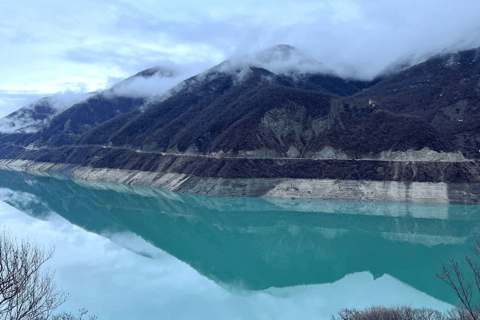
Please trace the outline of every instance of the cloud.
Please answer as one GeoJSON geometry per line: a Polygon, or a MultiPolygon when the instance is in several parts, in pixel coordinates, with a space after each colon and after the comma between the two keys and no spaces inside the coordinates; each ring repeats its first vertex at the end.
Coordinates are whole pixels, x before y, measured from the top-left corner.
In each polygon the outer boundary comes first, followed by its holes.
{"type": "Polygon", "coordinates": [[[480,3],[475,1],[462,1],[454,4],[448,1],[386,1],[367,0],[361,1],[350,0],[346,1],[326,1],[311,11],[315,13],[302,20],[298,20],[295,24],[265,23],[249,26],[243,25],[245,32],[236,35],[237,41],[233,55],[242,55],[255,52],[282,43],[293,45],[309,56],[335,71],[339,75],[349,78],[370,79],[398,62],[418,63],[437,53],[456,51],[480,46],[480,23],[476,13],[480,11],[480,3]],[[259,28],[252,32],[253,28],[259,28]]]}
{"type": "Polygon", "coordinates": [[[16,111],[22,107],[34,102],[35,101],[40,99],[46,95],[42,94],[37,94],[29,92],[23,93],[12,93],[0,90],[0,118],[2,118],[15,111],[16,111]]]}
{"type": "Polygon", "coordinates": [[[46,97],[33,102],[17,110],[13,113],[4,118],[0,119],[0,133],[34,133],[48,125],[51,119],[59,113],[79,102],[84,100],[93,94],[80,92],[65,91],[50,97],[46,97]]]}
{"type": "Polygon", "coordinates": [[[117,96],[123,96],[145,98],[151,98],[160,96],[164,94],[168,91],[173,88],[186,79],[191,77],[203,71],[205,65],[201,63],[197,64],[186,65],[180,66],[170,62],[165,64],[166,65],[147,69],[149,73],[154,72],[154,74],[150,74],[147,76],[143,76],[139,74],[126,79],[114,85],[103,93],[106,97],[117,96]]]}
{"type": "Polygon", "coordinates": [[[147,77],[138,76],[127,79],[115,85],[104,93],[107,97],[112,96],[125,96],[132,97],[149,98],[157,95],[161,95],[184,79],[183,77],[177,74],[173,74],[170,76],[165,76],[160,73],[155,73],[153,76],[147,77]]]}
{"type": "MultiPolygon", "coordinates": [[[[399,62],[418,63],[435,54],[480,46],[480,2],[473,0],[461,0],[454,2],[445,0],[405,1],[356,0],[294,1],[283,0],[273,6],[271,1],[211,1],[207,3],[197,1],[165,2],[121,0],[116,2],[87,0],[81,3],[70,2],[18,0],[1,2],[0,7],[0,45],[2,57],[0,68],[0,92],[49,95],[66,90],[76,90],[83,87],[88,91],[104,90],[115,79],[125,78],[143,69],[168,62],[183,65],[203,64],[205,69],[221,62],[229,57],[249,54],[282,43],[292,45],[327,68],[344,77],[370,79],[399,62]]],[[[0,115],[6,109],[13,110],[14,100],[0,97],[0,115]]]]}
{"type": "Polygon", "coordinates": [[[60,112],[63,111],[93,95],[95,93],[90,93],[79,91],[81,92],[77,92],[68,90],[55,95],[51,97],[50,105],[54,108],[60,112]]]}
{"type": "Polygon", "coordinates": [[[261,51],[250,54],[236,55],[224,62],[214,69],[225,72],[230,72],[247,67],[257,67],[266,69],[277,74],[302,73],[321,73],[332,74],[334,71],[296,48],[288,45],[281,44],[261,51]]]}
{"type": "Polygon", "coordinates": [[[454,4],[449,1],[428,1],[416,2],[410,0],[399,2],[372,1],[355,1],[358,11],[354,18],[339,22],[324,20],[313,25],[304,24],[285,30],[286,38],[303,50],[311,53],[313,57],[331,67],[344,77],[363,78],[370,79],[398,61],[407,61],[411,64],[418,63],[437,53],[450,52],[480,46],[480,23],[476,13],[480,11],[480,3],[475,1],[462,1],[454,4]]]}

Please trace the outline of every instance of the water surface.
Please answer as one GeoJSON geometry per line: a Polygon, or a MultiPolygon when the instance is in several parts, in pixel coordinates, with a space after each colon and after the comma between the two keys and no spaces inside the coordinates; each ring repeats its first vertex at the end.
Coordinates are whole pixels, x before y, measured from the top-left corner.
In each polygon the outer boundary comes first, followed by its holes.
{"type": "Polygon", "coordinates": [[[70,310],[85,307],[105,319],[140,319],[177,318],[288,319],[301,317],[325,319],[342,307],[363,307],[377,304],[425,306],[444,310],[457,301],[450,289],[435,277],[441,263],[450,258],[463,259],[478,232],[480,216],[476,205],[437,205],[309,200],[287,200],[256,198],[212,198],[137,187],[102,184],[95,185],[48,177],[39,177],[21,173],[0,171],[0,198],[6,202],[0,209],[0,223],[7,225],[16,235],[29,237],[41,243],[55,242],[56,252],[50,263],[57,271],[57,283],[73,296],[63,307],[70,310]]]}

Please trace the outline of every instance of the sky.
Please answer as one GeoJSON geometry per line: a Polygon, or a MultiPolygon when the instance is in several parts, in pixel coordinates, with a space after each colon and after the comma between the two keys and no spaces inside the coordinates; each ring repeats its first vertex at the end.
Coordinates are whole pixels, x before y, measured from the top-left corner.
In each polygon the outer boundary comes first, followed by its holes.
{"type": "Polygon", "coordinates": [[[0,1],[0,118],[41,97],[65,92],[84,93],[103,90],[143,69],[155,66],[174,66],[183,71],[179,81],[232,57],[254,52],[279,44],[291,44],[344,77],[369,79],[386,69],[399,64],[420,62],[432,55],[480,46],[480,0],[336,0],[268,1],[264,0],[218,1],[93,0],[77,1],[43,0],[0,1]]]}
{"type": "Polygon", "coordinates": [[[250,291],[222,286],[203,276],[190,266],[149,243],[139,236],[129,232],[104,235],[92,233],[72,224],[53,211],[43,220],[36,219],[3,202],[22,203],[26,207],[31,203],[40,203],[41,199],[32,194],[0,188],[0,231],[5,227],[17,240],[26,239],[47,249],[53,246],[55,250],[53,256],[44,266],[55,272],[54,279],[58,289],[68,293],[71,298],[57,310],[75,312],[83,307],[103,320],[158,319],[160,314],[164,319],[266,319],[311,319],[330,320],[331,316],[343,308],[363,309],[372,305],[426,307],[442,311],[450,310],[452,306],[436,299],[388,275],[383,275],[375,280],[370,272],[352,273],[333,283],[318,284],[250,291]],[[150,258],[133,252],[147,253],[150,258]]]}

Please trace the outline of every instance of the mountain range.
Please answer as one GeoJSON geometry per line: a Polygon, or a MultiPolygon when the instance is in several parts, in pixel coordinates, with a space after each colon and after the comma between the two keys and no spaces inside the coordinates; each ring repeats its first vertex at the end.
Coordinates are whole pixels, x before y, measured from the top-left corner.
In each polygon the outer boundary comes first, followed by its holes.
{"type": "MultiPolygon", "coordinates": [[[[0,158],[6,160],[28,160],[32,163],[53,163],[85,168],[104,168],[167,174],[180,174],[193,179],[217,179],[215,190],[222,179],[267,179],[278,181],[297,179],[340,181],[400,182],[407,185],[407,194],[412,183],[448,184],[448,201],[476,203],[478,197],[476,186],[480,181],[480,100],[480,49],[435,56],[422,63],[391,74],[385,74],[370,81],[341,78],[319,62],[310,58],[292,46],[280,45],[252,55],[233,58],[179,83],[167,91],[147,97],[117,90],[139,79],[175,77],[175,71],[160,67],[144,70],[110,89],[93,95],[60,111],[49,106],[51,98],[43,99],[0,120],[0,158]]],[[[282,196],[318,197],[304,190],[299,193],[283,191],[282,196]]],[[[246,195],[266,195],[266,187],[253,187],[246,195]]],[[[190,187],[182,191],[218,195],[218,191],[195,191],[190,187]]],[[[419,198],[428,201],[436,197],[420,194],[419,198]]]]}

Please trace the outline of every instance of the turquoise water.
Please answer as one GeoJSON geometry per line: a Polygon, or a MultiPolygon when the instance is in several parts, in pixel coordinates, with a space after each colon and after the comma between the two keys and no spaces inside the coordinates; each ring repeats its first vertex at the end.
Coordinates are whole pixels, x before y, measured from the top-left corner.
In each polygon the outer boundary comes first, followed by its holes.
{"type": "Polygon", "coordinates": [[[159,312],[166,318],[207,318],[272,319],[302,316],[325,319],[342,307],[363,307],[374,304],[427,306],[443,310],[458,302],[450,289],[435,277],[441,264],[451,258],[463,259],[479,232],[480,213],[477,206],[295,200],[255,198],[211,198],[150,189],[111,185],[92,185],[54,178],[0,171],[0,199],[19,210],[4,205],[0,221],[20,236],[26,235],[42,243],[55,242],[56,252],[51,264],[57,271],[59,284],[73,295],[64,308],[85,307],[105,319],[159,319],[159,312]],[[118,302],[115,297],[133,293],[135,299],[118,302]]]}

